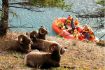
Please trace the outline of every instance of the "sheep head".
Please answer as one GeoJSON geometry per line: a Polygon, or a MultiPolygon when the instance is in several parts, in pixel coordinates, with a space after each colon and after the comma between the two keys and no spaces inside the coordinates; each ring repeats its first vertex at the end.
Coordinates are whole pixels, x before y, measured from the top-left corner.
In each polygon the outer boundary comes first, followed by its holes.
{"type": "Polygon", "coordinates": [[[19,35],[21,36],[18,36],[18,43],[20,44],[19,49],[23,52],[30,52],[31,50],[31,43],[30,39],[23,35],[19,35]]]}
{"type": "Polygon", "coordinates": [[[30,34],[30,38],[33,42],[37,40],[37,35],[39,34],[35,31],[32,31],[30,34]]]}
{"type": "Polygon", "coordinates": [[[42,26],[41,26],[38,31],[38,38],[41,39],[45,39],[45,35],[49,33],[48,32],[46,28],[42,26]]]}
{"type": "Polygon", "coordinates": [[[60,62],[61,57],[60,54],[60,48],[58,44],[55,43],[51,45],[49,49],[51,50],[52,56],[51,54],[52,59],[58,62],[60,62]]]}

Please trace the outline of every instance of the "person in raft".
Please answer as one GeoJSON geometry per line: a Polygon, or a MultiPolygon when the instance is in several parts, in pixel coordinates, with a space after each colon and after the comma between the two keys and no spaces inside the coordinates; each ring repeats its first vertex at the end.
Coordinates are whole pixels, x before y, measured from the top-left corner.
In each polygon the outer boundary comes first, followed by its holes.
{"type": "Polygon", "coordinates": [[[65,27],[65,29],[67,29],[71,27],[70,22],[71,24],[72,17],[69,15],[65,21],[64,25],[65,27]]]}
{"type": "Polygon", "coordinates": [[[73,24],[73,18],[69,15],[65,21],[64,26],[64,27],[68,32],[72,34],[72,32],[71,21],[73,24]]]}
{"type": "Polygon", "coordinates": [[[75,29],[79,30],[80,32],[79,28],[78,24],[79,26],[79,22],[77,18],[74,22],[74,19],[69,15],[65,23],[64,24],[65,28],[69,30],[67,31],[72,34],[73,34],[75,29]]]}
{"type": "Polygon", "coordinates": [[[73,35],[75,39],[78,39],[80,34],[77,29],[74,29],[74,31],[73,35]]]}
{"type": "Polygon", "coordinates": [[[57,22],[57,26],[61,29],[65,29],[64,24],[61,22],[57,22]]]}
{"type": "Polygon", "coordinates": [[[78,18],[76,18],[74,22],[75,27],[79,33],[82,33],[83,28],[81,28],[83,27],[78,24],[80,24],[78,18]]]}
{"type": "Polygon", "coordinates": [[[94,41],[95,37],[95,36],[92,30],[88,25],[84,25],[83,28],[82,34],[83,34],[85,39],[89,41],[94,41]]]}

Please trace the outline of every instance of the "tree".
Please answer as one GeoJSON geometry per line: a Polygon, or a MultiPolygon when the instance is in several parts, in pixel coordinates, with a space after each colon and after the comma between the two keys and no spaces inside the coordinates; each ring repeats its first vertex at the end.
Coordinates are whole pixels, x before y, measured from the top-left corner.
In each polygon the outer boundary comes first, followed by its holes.
{"type": "Polygon", "coordinates": [[[8,0],[2,0],[2,14],[0,24],[0,36],[2,36],[6,35],[8,27],[8,17],[9,13],[8,15],[9,5],[8,0]]]}

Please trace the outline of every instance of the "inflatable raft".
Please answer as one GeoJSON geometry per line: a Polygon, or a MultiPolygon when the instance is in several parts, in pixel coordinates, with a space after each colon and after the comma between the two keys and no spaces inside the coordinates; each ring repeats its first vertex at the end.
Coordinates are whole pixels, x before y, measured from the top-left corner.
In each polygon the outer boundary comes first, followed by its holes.
{"type": "MultiPolygon", "coordinates": [[[[53,23],[52,24],[52,29],[54,30],[56,34],[67,39],[76,39],[74,35],[69,33],[67,30],[60,28],[59,29],[59,24],[63,26],[64,26],[64,24],[67,18],[63,17],[61,18],[59,18],[55,19],[53,23]]],[[[81,35],[79,35],[77,39],[82,40],[80,41],[85,40],[85,36],[81,35]]],[[[83,30],[82,27],[78,27],[77,30],[80,34],[83,30]]],[[[94,37],[89,39],[91,41],[95,41],[96,40],[95,35],[94,37]]]]}

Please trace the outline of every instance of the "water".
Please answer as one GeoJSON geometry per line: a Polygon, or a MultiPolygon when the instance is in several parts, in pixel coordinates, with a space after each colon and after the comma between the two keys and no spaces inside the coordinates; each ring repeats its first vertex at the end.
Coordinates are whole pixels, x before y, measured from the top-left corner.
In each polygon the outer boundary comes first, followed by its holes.
{"type": "MultiPolygon", "coordinates": [[[[16,13],[14,17],[13,13],[10,13],[9,16],[9,26],[20,26],[31,27],[35,27],[33,28],[11,28],[10,31],[21,32],[19,31],[24,32],[29,32],[33,30],[37,30],[41,25],[45,26],[49,32],[49,35],[54,36],[56,36],[55,32],[53,31],[51,26],[53,21],[58,17],[67,17],[68,15],[72,15],[74,19],[75,17],[76,19],[76,13],[70,12],[66,12],[69,11],[73,11],[78,12],[82,14],[84,13],[82,12],[81,11],[81,10],[88,13],[88,12],[92,12],[98,8],[102,6],[96,4],[95,1],[96,0],[83,0],[85,1],[81,0],[65,0],[66,5],[67,4],[69,4],[73,3],[73,5],[71,9],[62,10],[61,8],[53,7],[54,8],[48,7],[41,8],[35,7],[34,6],[34,11],[26,10],[28,9],[16,8],[10,7],[10,12],[14,12],[16,13]]],[[[79,18],[80,24],[81,25],[90,23],[88,24],[91,26],[97,25],[100,23],[96,23],[96,18],[92,19],[83,19],[79,18]]],[[[96,33],[95,31],[95,35],[98,37],[101,37],[104,33],[105,35],[105,29],[103,28],[104,29],[99,29],[96,33]]],[[[105,40],[105,37],[102,38],[105,40]]],[[[94,31],[97,29],[93,29],[94,31]]],[[[105,20],[105,18],[102,19],[105,20]]],[[[105,21],[104,22],[105,24],[105,21]]]]}

